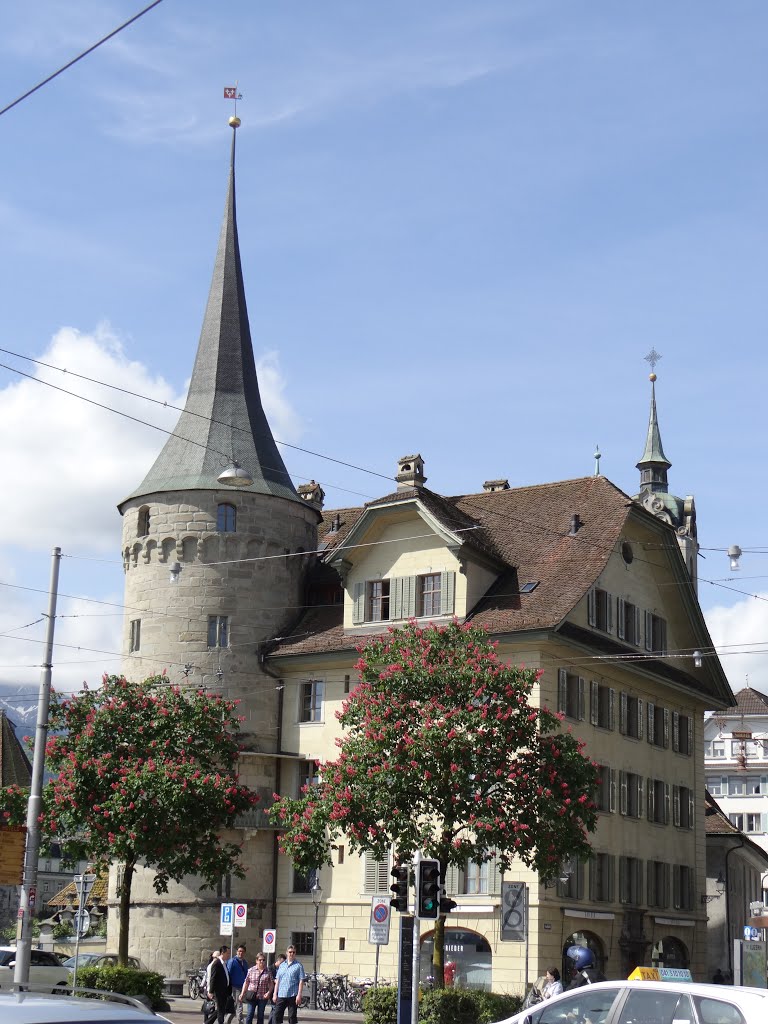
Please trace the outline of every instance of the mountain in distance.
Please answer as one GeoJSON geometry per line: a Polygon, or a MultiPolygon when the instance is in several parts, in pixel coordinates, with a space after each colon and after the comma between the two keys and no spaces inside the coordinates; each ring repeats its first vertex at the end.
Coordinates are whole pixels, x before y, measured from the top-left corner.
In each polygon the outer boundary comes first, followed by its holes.
{"type": "Polygon", "coordinates": [[[0,710],[5,711],[8,719],[28,755],[32,757],[24,742],[24,736],[34,736],[37,719],[39,685],[26,686],[10,683],[0,683],[0,710]]]}

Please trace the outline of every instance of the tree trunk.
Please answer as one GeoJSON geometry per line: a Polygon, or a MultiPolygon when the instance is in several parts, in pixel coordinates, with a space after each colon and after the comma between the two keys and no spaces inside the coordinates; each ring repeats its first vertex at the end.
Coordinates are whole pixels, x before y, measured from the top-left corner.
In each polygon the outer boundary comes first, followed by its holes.
{"type": "Polygon", "coordinates": [[[444,963],[445,915],[441,915],[435,920],[432,966],[433,985],[435,989],[443,989],[445,986],[444,963]]]}
{"type": "Polygon", "coordinates": [[[128,967],[129,923],[132,880],[135,869],[135,859],[125,863],[122,883],[119,893],[119,929],[118,952],[118,966],[128,967]]]}

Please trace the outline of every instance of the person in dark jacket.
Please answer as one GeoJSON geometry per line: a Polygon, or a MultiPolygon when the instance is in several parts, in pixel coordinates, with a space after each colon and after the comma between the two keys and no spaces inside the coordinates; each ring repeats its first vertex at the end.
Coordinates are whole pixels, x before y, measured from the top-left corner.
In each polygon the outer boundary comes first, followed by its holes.
{"type": "Polygon", "coordinates": [[[566,957],[572,962],[574,975],[567,987],[569,991],[585,985],[606,980],[605,976],[596,967],[593,953],[587,946],[573,945],[566,950],[566,957]]]}
{"type": "Polygon", "coordinates": [[[229,947],[224,946],[219,949],[219,955],[213,959],[208,971],[208,998],[213,1001],[214,1006],[210,1013],[204,1018],[204,1024],[224,1024],[225,1015],[227,1011],[227,1006],[231,993],[231,988],[226,963],[229,947]]]}

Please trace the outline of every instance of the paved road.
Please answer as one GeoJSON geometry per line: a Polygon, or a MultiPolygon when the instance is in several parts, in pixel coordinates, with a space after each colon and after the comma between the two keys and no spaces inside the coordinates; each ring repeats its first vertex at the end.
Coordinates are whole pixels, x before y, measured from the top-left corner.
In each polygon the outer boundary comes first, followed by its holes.
{"type": "MultiPolygon", "coordinates": [[[[167,1018],[175,1024],[201,1024],[202,1020],[201,1008],[202,1004],[199,999],[193,1000],[186,997],[169,998],[170,1011],[162,1011],[162,1015],[167,1018]]],[[[305,1009],[298,1012],[299,1024],[344,1024],[361,1024],[364,1015],[357,1013],[323,1012],[305,1009]]]]}

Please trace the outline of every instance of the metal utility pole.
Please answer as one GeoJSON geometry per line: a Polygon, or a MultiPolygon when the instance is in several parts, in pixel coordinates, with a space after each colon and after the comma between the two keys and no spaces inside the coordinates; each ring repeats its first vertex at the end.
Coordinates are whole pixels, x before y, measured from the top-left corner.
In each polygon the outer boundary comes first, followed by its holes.
{"type": "Polygon", "coordinates": [[[32,771],[27,814],[27,832],[22,886],[17,929],[17,945],[14,975],[14,984],[18,986],[28,986],[32,936],[32,919],[36,897],[40,835],[39,817],[42,810],[42,789],[47,738],[52,669],[52,658],[61,549],[56,546],[52,552],[52,560],[47,621],[45,655],[41,677],[32,771]]]}

